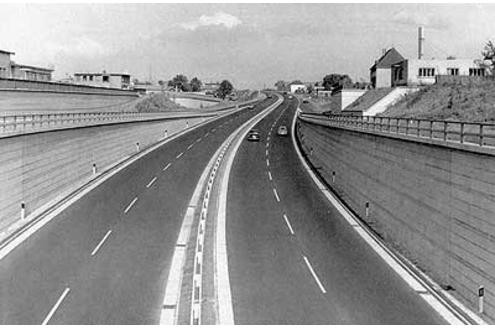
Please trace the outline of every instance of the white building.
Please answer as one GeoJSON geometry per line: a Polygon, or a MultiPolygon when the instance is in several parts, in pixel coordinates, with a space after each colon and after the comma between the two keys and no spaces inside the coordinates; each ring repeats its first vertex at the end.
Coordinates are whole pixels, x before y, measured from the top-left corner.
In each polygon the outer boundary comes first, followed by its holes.
{"type": "Polygon", "coordinates": [[[100,73],[80,72],[74,74],[76,84],[80,84],[92,86],[103,87],[115,88],[122,89],[129,89],[131,85],[131,78],[130,74],[124,73],[108,73],[104,71],[100,73]]]}
{"type": "Polygon", "coordinates": [[[291,84],[290,87],[290,91],[291,93],[302,92],[306,92],[307,90],[307,88],[305,84],[291,84]]]}
{"type": "Polygon", "coordinates": [[[481,67],[479,60],[467,59],[447,59],[443,60],[437,59],[406,59],[393,65],[392,66],[392,86],[407,86],[430,85],[436,83],[437,77],[440,76],[485,76],[486,72],[486,69],[481,67]]]}

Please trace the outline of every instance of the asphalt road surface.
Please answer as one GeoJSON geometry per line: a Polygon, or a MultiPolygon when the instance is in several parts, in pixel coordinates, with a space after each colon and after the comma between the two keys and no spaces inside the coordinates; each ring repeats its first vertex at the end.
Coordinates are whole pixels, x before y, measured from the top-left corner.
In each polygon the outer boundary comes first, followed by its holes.
{"type": "Polygon", "coordinates": [[[267,99],[253,110],[246,110],[208,124],[170,142],[132,164],[89,193],[55,218],[21,244],[3,259],[0,268],[0,324],[40,324],[44,322],[51,324],[157,324],[159,320],[165,284],[174,248],[188,202],[203,170],[212,155],[229,134],[250,117],[275,100],[267,99]]]}
{"type": "Polygon", "coordinates": [[[227,247],[235,324],[445,324],[442,318],[407,285],[350,227],[337,211],[324,198],[314,185],[302,167],[293,146],[290,136],[277,136],[277,126],[284,125],[290,129],[297,101],[287,99],[283,105],[269,115],[255,127],[261,132],[261,142],[243,142],[236,157],[230,180],[227,209],[227,247]]]}

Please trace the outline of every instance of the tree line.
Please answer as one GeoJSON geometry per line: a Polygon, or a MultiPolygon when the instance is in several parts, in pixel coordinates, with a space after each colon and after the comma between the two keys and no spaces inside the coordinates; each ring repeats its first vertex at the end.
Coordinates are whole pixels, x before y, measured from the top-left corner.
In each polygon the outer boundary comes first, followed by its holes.
{"type": "MultiPolygon", "coordinates": [[[[189,81],[185,75],[181,74],[178,74],[166,83],[168,87],[172,87],[179,91],[186,92],[196,92],[201,91],[203,85],[202,81],[195,77],[189,81]]],[[[223,99],[232,93],[234,89],[233,84],[227,80],[223,80],[213,94],[216,96],[223,99]]],[[[165,81],[159,81],[160,86],[165,86],[165,81]]]]}

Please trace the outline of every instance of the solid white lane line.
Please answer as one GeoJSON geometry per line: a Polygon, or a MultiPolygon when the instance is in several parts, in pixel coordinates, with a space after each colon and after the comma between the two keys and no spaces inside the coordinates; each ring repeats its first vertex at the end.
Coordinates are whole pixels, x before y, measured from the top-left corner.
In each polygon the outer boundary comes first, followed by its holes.
{"type": "Polygon", "coordinates": [[[289,229],[291,234],[293,235],[295,234],[293,229],[289,221],[287,216],[286,215],[285,213],[283,216],[287,225],[289,229]]]}
{"type": "Polygon", "coordinates": [[[272,181],[272,176],[270,171],[268,171],[269,180],[272,181]]]}
{"type": "Polygon", "coordinates": [[[179,159],[183,154],[183,152],[182,152],[176,156],[176,159],[179,159]]]}
{"type": "Polygon", "coordinates": [[[190,144],[187,148],[187,150],[190,150],[193,146],[195,144],[190,144]]]}
{"type": "Polygon", "coordinates": [[[138,199],[136,196],[126,208],[124,212],[125,213],[127,213],[136,202],[138,199]]]}
{"type": "Polygon", "coordinates": [[[70,291],[70,288],[67,287],[59,298],[56,303],[50,311],[47,316],[43,321],[41,325],[46,325],[52,317],[64,299],[70,291]]]}
{"type": "Polygon", "coordinates": [[[148,189],[157,179],[157,177],[154,177],[146,186],[148,189]]]}
{"type": "Polygon", "coordinates": [[[309,261],[306,256],[303,256],[304,260],[314,279],[318,285],[322,293],[326,294],[326,291],[312,267],[309,261]]]}
{"type": "Polygon", "coordinates": [[[268,157],[266,160],[266,165],[269,166],[270,164],[268,157]]]}
{"type": "Polygon", "coordinates": [[[280,199],[277,192],[275,188],[273,188],[273,192],[278,203],[279,201],[280,203],[280,199]]]}
{"type": "Polygon", "coordinates": [[[94,256],[98,251],[103,244],[111,233],[112,233],[112,230],[109,230],[98,244],[93,251],[92,250],[91,256],[94,256]]]}
{"type": "Polygon", "coordinates": [[[163,171],[167,170],[171,165],[171,163],[169,163],[161,170],[163,171]]]}

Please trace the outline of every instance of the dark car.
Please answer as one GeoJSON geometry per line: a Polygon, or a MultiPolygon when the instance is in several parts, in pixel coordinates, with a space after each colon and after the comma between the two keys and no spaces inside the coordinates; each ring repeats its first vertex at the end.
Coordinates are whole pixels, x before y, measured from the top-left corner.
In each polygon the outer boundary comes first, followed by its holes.
{"type": "Polygon", "coordinates": [[[247,139],[249,141],[260,141],[260,134],[259,132],[255,130],[251,130],[248,134],[247,139]]]}
{"type": "Polygon", "coordinates": [[[277,134],[280,136],[287,136],[288,134],[288,130],[286,126],[282,125],[278,127],[277,134]]]}

